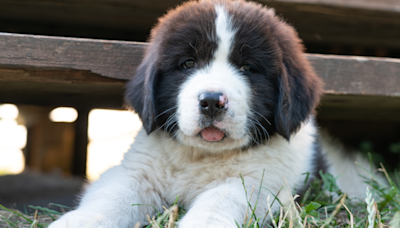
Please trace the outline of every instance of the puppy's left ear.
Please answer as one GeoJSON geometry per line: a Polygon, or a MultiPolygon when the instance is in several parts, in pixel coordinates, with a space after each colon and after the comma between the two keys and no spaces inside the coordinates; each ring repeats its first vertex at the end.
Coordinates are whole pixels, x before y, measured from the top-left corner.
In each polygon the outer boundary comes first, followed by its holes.
{"type": "Polygon", "coordinates": [[[322,81],[314,72],[303,51],[304,48],[294,29],[290,26],[283,22],[281,22],[283,26],[278,26],[277,36],[282,38],[277,42],[281,51],[281,74],[278,80],[279,84],[279,88],[278,101],[275,110],[275,126],[278,133],[288,140],[292,134],[298,131],[302,123],[308,119],[310,115],[314,114],[315,109],[319,101],[323,91],[323,85],[322,81]]]}
{"type": "Polygon", "coordinates": [[[141,63],[138,67],[133,77],[126,86],[125,99],[125,106],[130,109],[134,109],[141,119],[143,124],[143,126],[148,134],[155,130],[156,126],[155,119],[155,112],[154,90],[154,86],[156,78],[158,71],[156,64],[157,55],[154,49],[148,49],[146,53],[144,58],[141,63]]]}

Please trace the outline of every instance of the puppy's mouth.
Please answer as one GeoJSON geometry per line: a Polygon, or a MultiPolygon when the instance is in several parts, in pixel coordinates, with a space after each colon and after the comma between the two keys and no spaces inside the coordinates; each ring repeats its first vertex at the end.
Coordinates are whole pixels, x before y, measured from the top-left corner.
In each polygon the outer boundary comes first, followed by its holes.
{"type": "Polygon", "coordinates": [[[225,133],[221,130],[217,128],[212,126],[213,127],[207,127],[202,130],[201,130],[200,134],[203,139],[209,142],[216,142],[220,141],[225,137],[225,133]]]}

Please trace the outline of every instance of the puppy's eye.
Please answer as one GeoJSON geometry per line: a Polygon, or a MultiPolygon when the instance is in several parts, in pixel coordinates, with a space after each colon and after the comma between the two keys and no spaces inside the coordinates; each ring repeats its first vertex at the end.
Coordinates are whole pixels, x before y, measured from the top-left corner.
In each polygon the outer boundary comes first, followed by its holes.
{"type": "Polygon", "coordinates": [[[181,68],[187,70],[187,69],[191,69],[191,68],[195,67],[195,63],[194,60],[189,60],[185,61],[185,62],[181,64],[181,68]]]}
{"type": "Polygon", "coordinates": [[[255,68],[253,66],[249,65],[245,64],[247,65],[242,65],[239,70],[242,72],[251,72],[255,71],[255,68]]]}

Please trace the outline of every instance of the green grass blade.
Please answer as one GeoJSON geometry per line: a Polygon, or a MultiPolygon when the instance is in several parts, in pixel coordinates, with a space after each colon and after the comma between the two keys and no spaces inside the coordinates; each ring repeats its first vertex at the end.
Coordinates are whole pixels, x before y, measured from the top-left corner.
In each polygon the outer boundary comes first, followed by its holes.
{"type": "Polygon", "coordinates": [[[305,172],[307,173],[302,173],[302,175],[306,175],[306,177],[304,183],[305,185],[307,183],[309,178],[310,172],[305,172]]]}
{"type": "Polygon", "coordinates": [[[28,207],[33,209],[36,210],[42,211],[45,212],[52,214],[58,215],[62,215],[64,214],[57,211],[51,209],[38,206],[34,206],[30,205],[28,207]]]}
{"type": "Polygon", "coordinates": [[[63,215],[63,214],[57,211],[46,208],[41,207],[39,206],[35,206],[29,205],[28,207],[33,209],[36,210],[41,211],[52,218],[54,222],[56,220],[52,215],[52,214],[55,215],[63,215]]]}
{"type": "Polygon", "coordinates": [[[35,220],[34,220],[30,227],[30,228],[34,228],[36,224],[37,226],[38,224],[39,223],[35,220]]]}
{"type": "Polygon", "coordinates": [[[264,168],[261,181],[258,194],[256,202],[250,218],[253,217],[254,217],[257,222],[258,220],[255,214],[255,211],[257,207],[259,198],[260,196],[261,191],[264,178],[265,173],[265,169],[264,168]]]}
{"type": "MultiPolygon", "coordinates": [[[[9,209],[0,204],[0,207],[17,215],[23,218],[31,223],[35,222],[33,221],[30,219],[29,219],[23,215],[15,211],[9,209]]],[[[36,225],[40,227],[41,228],[45,228],[39,224],[36,225]]]]}
{"type": "Polygon", "coordinates": [[[2,215],[0,213],[0,215],[7,223],[16,228],[17,228],[19,227],[14,224],[9,220],[2,215]]]}
{"type": "Polygon", "coordinates": [[[176,205],[178,201],[179,197],[179,194],[178,194],[175,201],[173,205],[176,205]]]}
{"type": "Polygon", "coordinates": [[[241,228],[237,221],[235,219],[235,222],[238,228],[241,228]]]}
{"type": "Polygon", "coordinates": [[[56,206],[61,208],[70,209],[71,209],[71,207],[59,204],[53,203],[49,203],[50,206],[56,206]]]}

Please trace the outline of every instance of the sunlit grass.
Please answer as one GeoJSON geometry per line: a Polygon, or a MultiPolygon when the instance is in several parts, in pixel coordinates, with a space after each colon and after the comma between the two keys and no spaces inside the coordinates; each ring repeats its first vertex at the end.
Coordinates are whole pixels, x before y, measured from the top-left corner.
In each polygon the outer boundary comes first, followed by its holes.
{"type": "MultiPolygon", "coordinates": [[[[320,173],[323,180],[317,179],[311,182],[305,194],[301,196],[295,195],[291,198],[289,205],[283,205],[279,211],[272,213],[268,211],[263,218],[256,218],[254,212],[259,202],[254,205],[250,205],[250,199],[259,195],[252,195],[253,191],[247,192],[244,187],[243,194],[246,194],[248,201],[248,207],[245,220],[236,222],[238,228],[255,228],[262,227],[271,228],[314,227],[329,228],[333,227],[348,228],[381,228],[385,227],[400,228],[400,186],[391,180],[383,166],[379,170],[384,173],[387,178],[389,185],[381,184],[375,181],[372,173],[370,177],[365,179],[369,186],[366,190],[367,197],[363,200],[349,199],[346,193],[341,192],[337,186],[334,177],[327,173],[320,173]]],[[[52,221],[61,215],[60,213],[42,208],[38,207],[30,207],[36,210],[34,213],[28,214],[3,208],[0,211],[0,227],[6,226],[13,227],[46,227],[52,221]]],[[[185,214],[184,208],[180,207],[178,197],[176,201],[172,206],[168,208],[164,206],[164,210],[157,212],[156,216],[148,215],[148,224],[132,224],[132,227],[163,228],[173,228],[185,214]]],[[[273,194],[268,202],[280,204],[279,200],[275,200],[273,194]]],[[[139,206],[152,206],[148,205],[131,204],[135,207],[139,206]]],[[[400,177],[400,173],[398,171],[395,176],[400,177]]],[[[260,185],[264,177],[260,177],[260,185]]],[[[281,190],[284,191],[286,187],[284,185],[281,190]]],[[[259,188],[260,192],[266,189],[259,188]]]]}

